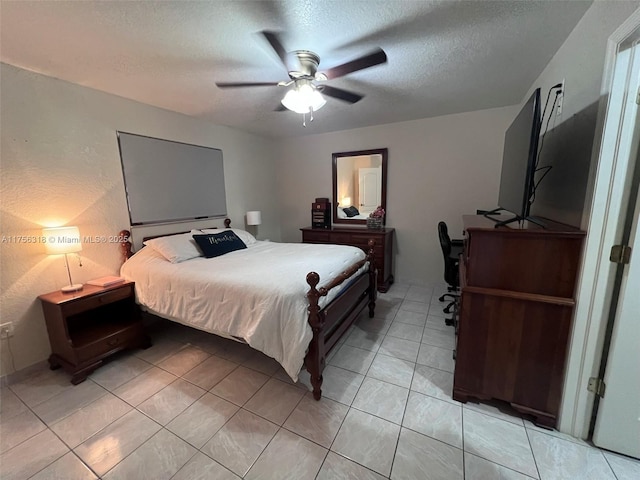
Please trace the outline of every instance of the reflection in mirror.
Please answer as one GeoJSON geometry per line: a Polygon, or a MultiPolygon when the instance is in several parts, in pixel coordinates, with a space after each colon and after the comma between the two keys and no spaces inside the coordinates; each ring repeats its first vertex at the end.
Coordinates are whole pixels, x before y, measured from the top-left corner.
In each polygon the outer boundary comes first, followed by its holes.
{"type": "Polygon", "coordinates": [[[333,223],[365,224],[370,213],[380,206],[386,211],[386,183],[388,152],[386,149],[333,153],[333,223]]]}

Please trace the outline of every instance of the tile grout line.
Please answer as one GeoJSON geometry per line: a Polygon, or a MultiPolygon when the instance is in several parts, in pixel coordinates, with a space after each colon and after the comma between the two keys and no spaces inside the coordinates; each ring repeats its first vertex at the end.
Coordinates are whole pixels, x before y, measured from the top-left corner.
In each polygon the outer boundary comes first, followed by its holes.
{"type": "MultiPolygon", "coordinates": [[[[44,429],[18,443],[2,454],[7,453],[19,446],[32,439],[38,435],[48,430],[53,435],[69,450],[55,459],[29,477],[29,479],[52,465],[70,452],[74,454],[90,471],[98,476],[89,465],[87,465],[63,439],[54,431],[48,423],[43,420],[40,415],[34,411],[32,407],[26,404],[20,396],[8,386],[9,388],[16,397],[28,410],[33,415],[44,425],[44,429]]],[[[98,400],[110,392],[105,388],[95,382],[92,382],[105,391],[105,393],[87,404],[83,404],[77,411],[98,400]]],[[[61,392],[33,406],[36,407],[62,394],[64,392],[61,392]]],[[[69,417],[72,413],[65,416],[51,425],[54,425],[69,417]]],[[[91,380],[88,377],[87,380],[91,380]]]]}
{"type": "Polygon", "coordinates": [[[542,478],[540,470],[531,441],[531,439],[527,428],[525,427],[524,426],[524,422],[523,425],[528,444],[531,451],[532,457],[534,461],[534,464],[536,468],[537,475],[539,479],[543,479],[542,478]]]}
{"type": "MultiPolygon", "coordinates": [[[[195,452],[176,472],[172,477],[172,478],[188,463],[200,452],[208,458],[212,458],[198,448],[192,445],[188,442],[172,432],[169,429],[157,422],[151,417],[145,413],[139,410],[139,406],[155,395],[165,390],[170,385],[174,384],[179,378],[192,385],[197,385],[185,379],[184,379],[182,375],[176,375],[161,367],[146,360],[139,358],[141,360],[151,365],[151,367],[155,366],[162,370],[172,374],[176,377],[172,382],[162,388],[157,392],[150,396],[146,399],[138,404],[138,406],[134,406],[127,402],[123,400],[105,387],[92,379],[89,379],[107,392],[113,395],[120,400],[121,400],[128,406],[147,417],[156,423],[160,425],[160,430],[155,433],[142,443],[110,469],[109,472],[115,468],[125,459],[129,457],[132,453],[136,451],[149,441],[152,437],[153,438],[164,429],[165,430],[195,448],[195,452]]],[[[363,375],[358,372],[354,372],[347,369],[343,369],[347,372],[354,373],[363,377],[362,381],[358,387],[352,401],[347,405],[341,402],[333,400],[339,404],[345,405],[347,408],[347,412],[341,422],[337,430],[338,433],[334,436],[320,465],[320,468],[316,474],[316,478],[319,474],[323,467],[326,463],[329,453],[333,451],[331,449],[334,444],[338,434],[343,426],[347,416],[352,410],[361,411],[368,414],[380,419],[393,423],[386,419],[373,414],[368,413],[353,406],[354,401],[362,390],[362,386],[366,378],[375,378],[368,376],[372,365],[369,365],[364,375],[363,375]]],[[[545,431],[541,431],[534,428],[529,428],[526,424],[522,423],[521,427],[525,428],[525,432],[529,446],[531,452],[534,459],[534,463],[536,467],[536,473],[540,479],[540,469],[538,465],[538,460],[535,455],[533,450],[532,443],[532,436],[533,434],[528,431],[531,430],[540,433],[559,441],[569,442],[575,445],[583,447],[591,448],[595,448],[600,451],[605,460],[605,461],[609,468],[612,473],[613,477],[617,478],[616,474],[612,467],[608,457],[603,453],[602,449],[598,449],[595,447],[578,443],[578,440],[574,441],[557,436],[545,431]]],[[[314,441],[307,438],[303,435],[300,435],[288,429],[284,425],[307,395],[307,390],[300,398],[294,407],[285,419],[282,424],[278,426],[278,429],[274,435],[270,440],[265,447],[260,453],[252,464],[247,471],[247,475],[255,465],[257,461],[264,453],[264,452],[273,441],[273,440],[280,430],[285,430],[295,435],[298,435],[302,438],[310,442],[323,448],[326,448],[314,441]]],[[[464,405],[461,405],[462,423],[461,421],[462,437],[462,449],[461,447],[463,458],[462,466],[463,470],[463,479],[466,475],[465,469],[466,463],[465,458],[467,454],[477,456],[472,453],[465,450],[466,446],[464,434],[465,418],[465,410],[467,410],[486,416],[490,417],[510,423],[514,424],[513,422],[509,422],[503,418],[498,417],[485,412],[471,409],[465,409],[464,405]]],[[[274,376],[279,373],[279,369],[271,375],[260,370],[255,370],[254,368],[244,365],[241,363],[237,363],[235,368],[219,381],[209,389],[202,389],[206,391],[190,404],[192,405],[199,400],[208,393],[227,402],[229,401],[211,392],[212,389],[235,371],[237,370],[239,366],[243,366],[248,369],[258,372],[267,376],[268,377],[267,382],[272,378],[288,385],[292,385],[274,376]]],[[[412,373],[411,378],[408,389],[407,400],[405,404],[401,420],[399,426],[400,430],[398,431],[401,433],[403,428],[417,433],[421,435],[424,435],[409,428],[403,426],[402,423],[404,422],[407,415],[408,399],[412,392],[414,392],[411,387],[416,376],[416,369],[418,365],[424,366],[438,371],[442,371],[451,374],[451,372],[427,365],[417,364],[417,357],[415,362],[411,362],[414,366],[412,373]]],[[[72,449],[53,431],[49,425],[40,418],[30,406],[25,403],[20,396],[19,396],[8,386],[10,391],[14,394],[23,406],[40,421],[44,424],[45,428],[44,432],[47,429],[51,431],[69,450],[77,459],[93,473],[96,473],[86,464],[82,460],[73,449],[72,449]]],[[[264,419],[262,416],[250,411],[245,409],[244,407],[257,393],[262,387],[261,385],[254,393],[244,404],[239,406],[232,402],[231,403],[239,409],[234,413],[234,417],[240,410],[244,410],[264,419]]],[[[478,458],[481,458],[486,461],[494,463],[510,471],[515,472],[528,478],[530,478],[523,473],[501,464],[500,463],[485,459],[482,457],[478,456],[478,458]]],[[[395,462],[398,449],[399,440],[399,436],[398,436],[393,456],[393,459],[389,476],[393,470],[393,466],[395,462]]],[[[43,468],[37,472],[32,475],[36,475],[50,467],[54,463],[64,457],[68,452],[65,452],[62,456],[56,459],[48,465],[43,468]]],[[[388,356],[386,357],[399,358],[392,355],[388,355],[385,353],[379,353],[380,347],[378,347],[378,350],[373,352],[374,354],[374,359],[378,354],[388,356]]],[[[427,437],[445,445],[452,446],[446,442],[434,438],[429,436],[430,435],[425,435],[427,437]]],[[[114,420],[98,432],[92,435],[93,436],[100,432],[115,422],[123,416],[121,416],[114,420]]],[[[351,461],[360,466],[368,471],[373,471],[365,466],[361,464],[350,459],[347,460],[351,461]]],[[[382,335],[383,341],[388,337],[393,338],[398,338],[403,339],[400,337],[394,337],[393,335],[389,336],[386,332],[382,335]]],[[[443,400],[438,398],[431,395],[424,394],[420,392],[415,392],[417,393],[434,399],[443,400]]],[[[400,309],[396,309],[395,316],[391,321],[392,325],[395,321],[400,309]]],[[[52,426],[67,418],[75,412],[72,413],[63,417],[54,424],[52,426]]],[[[230,471],[228,468],[220,464],[214,459],[211,460],[226,470],[230,471]]],[[[395,384],[388,382],[383,381],[385,380],[374,379],[390,385],[396,386],[395,384]]],[[[173,417],[175,418],[183,413],[190,406],[188,406],[175,416],[173,417]]],[[[17,445],[20,445],[31,438],[32,438],[42,432],[37,433],[37,434],[30,437],[17,445]]],[[[223,428],[231,419],[233,416],[227,420],[220,428],[223,428]]],[[[424,344],[436,348],[444,348],[444,347],[427,344],[424,344]]],[[[128,381],[133,380],[144,372],[141,372],[128,381]]],[[[424,331],[428,328],[425,323],[423,327],[423,337],[424,335],[424,331]]],[[[347,458],[342,455],[336,452],[332,452],[334,453],[342,458],[347,458]]],[[[358,348],[361,350],[367,350],[362,348],[349,345],[354,348],[358,348]]],[[[61,392],[50,398],[55,398],[63,392],[61,392]]],[[[342,369],[342,367],[331,365],[335,368],[342,369]]],[[[219,429],[210,437],[213,438],[219,429]]],[[[190,343],[188,343],[181,347],[181,351],[184,347],[190,343]]],[[[80,409],[84,407],[89,404],[84,404],[80,409]]],[[[39,405],[45,402],[40,402],[35,406],[39,405]]],[[[382,319],[378,319],[384,322],[387,320],[382,319]]],[[[233,363],[237,361],[227,360],[233,363]]],[[[299,386],[293,385],[296,389],[299,386]]],[[[266,419],[264,420],[274,423],[267,419],[266,419]]],[[[419,345],[423,345],[421,341],[419,345]]],[[[214,354],[210,354],[210,355],[218,356],[214,354]]],[[[196,368],[199,364],[192,368],[196,368]]],[[[387,328],[387,333],[390,328],[387,328]]],[[[103,396],[98,397],[103,399],[103,396]]],[[[171,358],[171,354],[170,356],[166,358],[171,358]]],[[[430,305],[427,301],[427,305],[430,305]]],[[[411,323],[406,325],[412,325],[411,323]]],[[[78,409],[74,410],[78,412],[78,409]]],[[[99,475],[98,478],[102,478],[99,475]]],[[[399,323],[404,323],[402,322],[396,322],[399,323]]],[[[444,317],[441,318],[444,320],[444,317]]],[[[225,359],[222,357],[218,357],[221,358],[225,359]]],[[[118,387],[113,388],[117,389],[118,387]]],[[[12,449],[16,447],[14,446],[12,449]]],[[[11,449],[7,450],[10,451],[11,449]]],[[[428,319],[428,313],[427,316],[428,319]]]]}

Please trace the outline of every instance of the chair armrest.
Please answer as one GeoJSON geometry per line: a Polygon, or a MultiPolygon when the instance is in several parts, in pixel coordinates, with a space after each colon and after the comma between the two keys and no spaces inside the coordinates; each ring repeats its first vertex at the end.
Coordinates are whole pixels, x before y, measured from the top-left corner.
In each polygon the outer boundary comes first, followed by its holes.
{"type": "Polygon", "coordinates": [[[460,239],[455,239],[451,240],[451,246],[457,246],[462,247],[464,244],[464,240],[460,239]]]}

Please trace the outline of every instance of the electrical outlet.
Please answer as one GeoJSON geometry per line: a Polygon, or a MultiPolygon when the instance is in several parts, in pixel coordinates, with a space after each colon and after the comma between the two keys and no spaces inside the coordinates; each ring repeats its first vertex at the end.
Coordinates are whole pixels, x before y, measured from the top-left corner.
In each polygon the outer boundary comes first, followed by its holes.
{"type": "Polygon", "coordinates": [[[558,98],[556,106],[556,115],[558,116],[562,114],[563,102],[563,101],[565,94],[565,81],[564,77],[562,81],[562,85],[560,88],[560,92],[561,92],[558,96],[558,98]]]}
{"type": "Polygon", "coordinates": [[[8,322],[6,323],[0,324],[0,339],[8,338],[13,336],[14,334],[14,327],[12,322],[8,322]]]}

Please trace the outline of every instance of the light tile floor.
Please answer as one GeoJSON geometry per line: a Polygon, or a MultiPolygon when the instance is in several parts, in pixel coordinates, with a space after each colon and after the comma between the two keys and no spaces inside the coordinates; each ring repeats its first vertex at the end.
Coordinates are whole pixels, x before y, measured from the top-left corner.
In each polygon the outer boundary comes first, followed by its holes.
{"type": "Polygon", "coordinates": [[[461,404],[451,399],[454,329],[445,326],[441,304],[436,300],[441,289],[395,284],[387,294],[380,295],[374,320],[363,315],[331,354],[324,374],[323,399],[316,403],[308,390],[308,377],[304,372],[294,385],[277,363],[245,346],[162,320],[149,327],[154,343],[150,349],[122,353],[75,387],[64,372],[38,368],[1,389],[0,434],[0,477],[5,480],[20,479],[224,479],[399,479],[492,480],[496,479],[585,480],[624,480],[640,478],[640,462],[595,448],[585,442],[554,431],[543,430],[517,415],[488,404],[461,404]]]}

